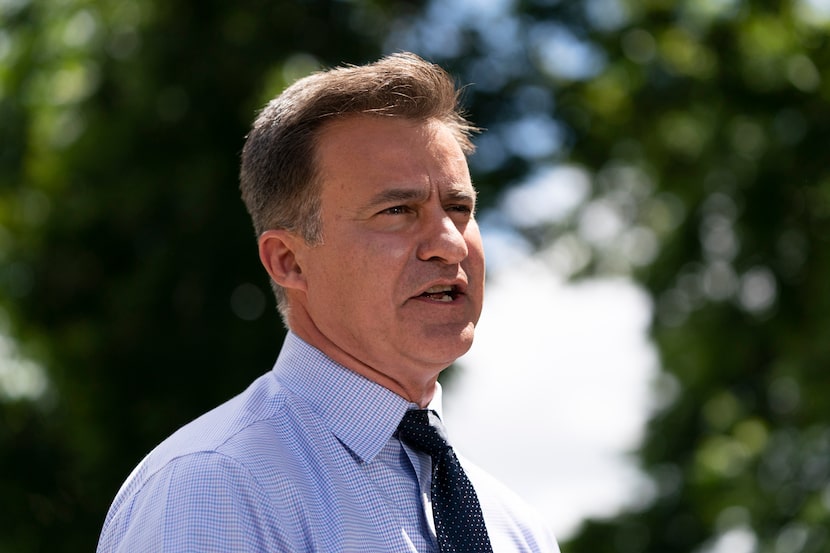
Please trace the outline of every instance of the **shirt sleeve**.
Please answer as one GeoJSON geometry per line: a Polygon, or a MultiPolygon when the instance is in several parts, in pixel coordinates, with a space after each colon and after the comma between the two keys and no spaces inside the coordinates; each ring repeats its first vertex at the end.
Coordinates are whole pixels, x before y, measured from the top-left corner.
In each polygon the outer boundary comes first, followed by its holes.
{"type": "Polygon", "coordinates": [[[259,484],[246,468],[230,457],[214,452],[198,452],[174,459],[151,476],[131,497],[120,503],[118,510],[111,514],[102,532],[98,547],[98,553],[147,551],[170,552],[205,551],[292,551],[274,508],[259,484]]]}

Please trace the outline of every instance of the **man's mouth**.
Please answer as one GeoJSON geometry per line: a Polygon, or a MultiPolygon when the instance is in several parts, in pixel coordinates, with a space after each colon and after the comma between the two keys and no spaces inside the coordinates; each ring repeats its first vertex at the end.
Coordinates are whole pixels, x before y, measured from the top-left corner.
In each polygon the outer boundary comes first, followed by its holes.
{"type": "Polygon", "coordinates": [[[447,285],[443,285],[439,286],[433,286],[420,295],[419,297],[423,297],[428,298],[434,301],[445,302],[451,302],[457,298],[460,294],[460,292],[457,286],[447,285]]]}

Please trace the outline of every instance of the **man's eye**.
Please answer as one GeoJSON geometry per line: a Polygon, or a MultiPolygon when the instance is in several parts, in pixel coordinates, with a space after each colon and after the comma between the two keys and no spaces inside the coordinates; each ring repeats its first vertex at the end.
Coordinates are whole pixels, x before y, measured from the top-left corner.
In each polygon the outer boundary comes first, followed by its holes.
{"type": "Polygon", "coordinates": [[[473,214],[473,208],[468,205],[457,204],[453,205],[447,207],[447,211],[456,212],[466,214],[473,214]]]}
{"type": "Polygon", "coordinates": [[[382,211],[381,214],[394,215],[408,214],[411,210],[406,206],[393,206],[382,211]]]}

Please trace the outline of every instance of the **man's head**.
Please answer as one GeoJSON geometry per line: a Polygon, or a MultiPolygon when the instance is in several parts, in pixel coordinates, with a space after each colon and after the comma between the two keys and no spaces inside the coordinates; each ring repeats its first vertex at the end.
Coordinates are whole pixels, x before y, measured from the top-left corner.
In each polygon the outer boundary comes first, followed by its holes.
{"type": "MultiPolygon", "coordinates": [[[[469,136],[475,129],[462,115],[459,104],[459,92],[450,76],[442,69],[412,54],[405,53],[388,56],[374,63],[362,66],[346,66],[313,74],[297,81],[269,103],[255,120],[243,149],[240,182],[243,200],[251,216],[257,237],[268,229],[284,229],[300,235],[310,244],[318,244],[322,239],[320,215],[320,183],[317,164],[316,145],[321,129],[332,121],[359,114],[411,119],[416,121],[437,120],[446,125],[466,155],[474,150],[469,136]]],[[[283,289],[274,282],[274,289],[281,313],[286,317],[288,307],[283,289]]]]}
{"type": "Polygon", "coordinates": [[[457,112],[457,91],[444,71],[411,55],[397,55],[363,68],[349,67],[314,75],[294,85],[268,106],[257,121],[243,153],[242,190],[258,231],[260,259],[279,291],[282,315],[291,330],[339,363],[422,405],[431,398],[438,373],[469,349],[482,306],[484,283],[484,254],[475,214],[476,196],[465,157],[471,151],[470,126],[457,112]]]}

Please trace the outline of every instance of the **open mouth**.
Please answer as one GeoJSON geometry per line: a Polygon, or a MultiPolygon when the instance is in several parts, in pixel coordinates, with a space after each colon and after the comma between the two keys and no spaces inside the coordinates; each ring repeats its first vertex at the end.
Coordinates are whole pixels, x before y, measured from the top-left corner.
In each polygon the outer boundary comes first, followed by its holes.
{"type": "Polygon", "coordinates": [[[449,285],[442,285],[440,286],[433,286],[420,295],[419,297],[424,297],[435,301],[448,303],[454,301],[461,294],[457,286],[449,285]]]}

